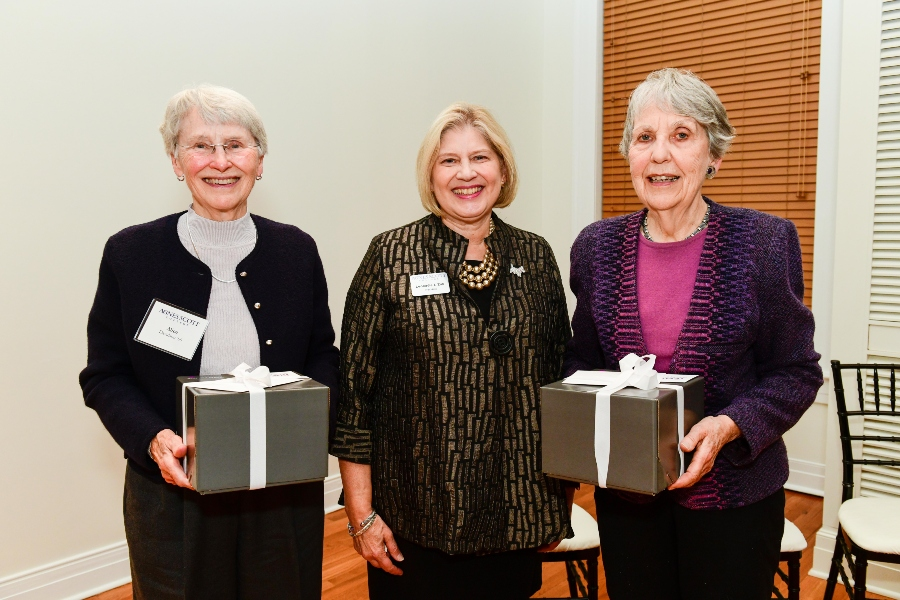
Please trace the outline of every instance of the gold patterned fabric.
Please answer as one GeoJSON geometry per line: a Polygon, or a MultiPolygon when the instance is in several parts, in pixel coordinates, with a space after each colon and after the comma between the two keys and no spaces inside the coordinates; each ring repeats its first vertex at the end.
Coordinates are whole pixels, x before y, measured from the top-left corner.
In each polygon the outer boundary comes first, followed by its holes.
{"type": "Polygon", "coordinates": [[[495,232],[486,241],[500,264],[487,321],[458,277],[468,242],[432,215],[374,238],[348,291],[342,327],[342,390],[336,435],[330,452],[342,459],[372,465],[373,505],[388,525],[402,538],[449,553],[483,553],[532,548],[566,537],[569,521],[562,482],[541,474],[539,387],[560,378],[565,344],[571,336],[562,281],[552,251],[544,238],[509,226],[494,216],[495,232]],[[447,272],[450,293],[415,297],[410,292],[410,275],[447,272]]]}

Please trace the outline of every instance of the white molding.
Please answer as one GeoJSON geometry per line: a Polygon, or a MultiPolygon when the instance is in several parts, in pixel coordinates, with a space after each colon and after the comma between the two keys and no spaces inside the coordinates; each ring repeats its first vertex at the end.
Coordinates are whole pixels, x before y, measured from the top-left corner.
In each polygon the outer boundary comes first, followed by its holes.
{"type": "Polygon", "coordinates": [[[790,472],[788,480],[784,487],[789,490],[822,497],[824,496],[825,475],[825,464],[798,459],[789,458],[789,470],[790,472]]]}
{"type": "Polygon", "coordinates": [[[818,120],[818,134],[814,236],[812,299],[812,310],[816,321],[815,347],[822,355],[821,364],[824,371],[832,358],[831,345],[831,331],[835,268],[835,222],[837,206],[837,184],[840,114],[842,35],[842,0],[822,0],[818,120]]]}
{"type": "Polygon", "coordinates": [[[602,30],[601,16],[603,0],[575,0],[573,20],[573,73],[572,186],[572,240],[586,226],[598,218],[597,195],[600,167],[598,151],[600,91],[603,79],[599,77],[602,30]]]}
{"type": "Polygon", "coordinates": [[[127,545],[122,541],[18,574],[0,579],[0,600],[78,600],[128,583],[131,579],[127,545]]]}
{"type": "MultiPolygon", "coordinates": [[[[867,591],[900,600],[900,565],[894,565],[875,562],[870,562],[867,571],[867,591]]],[[[812,567],[808,574],[821,579],[827,579],[836,538],[836,529],[829,527],[822,527],[817,533],[812,567]]],[[[841,587],[840,580],[837,585],[841,587]]]]}
{"type": "Polygon", "coordinates": [[[342,481],[340,473],[324,478],[324,513],[328,514],[344,508],[337,503],[342,489],[342,481]]]}

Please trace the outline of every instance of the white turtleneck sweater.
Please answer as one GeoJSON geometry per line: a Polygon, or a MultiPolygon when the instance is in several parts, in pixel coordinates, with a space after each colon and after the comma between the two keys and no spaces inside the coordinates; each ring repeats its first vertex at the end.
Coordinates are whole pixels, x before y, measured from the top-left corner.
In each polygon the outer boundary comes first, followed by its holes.
{"type": "MultiPolygon", "coordinates": [[[[260,366],[260,351],[258,334],[248,307],[237,282],[224,283],[213,278],[210,297],[206,315],[209,324],[202,342],[200,375],[218,375],[227,373],[243,362],[254,368],[260,366]]],[[[231,221],[215,221],[200,217],[190,207],[187,213],[180,217],[177,226],[178,235],[184,247],[209,267],[215,277],[227,281],[236,280],[236,267],[255,247],[257,235],[255,226],[248,213],[239,219],[231,221]]]]}

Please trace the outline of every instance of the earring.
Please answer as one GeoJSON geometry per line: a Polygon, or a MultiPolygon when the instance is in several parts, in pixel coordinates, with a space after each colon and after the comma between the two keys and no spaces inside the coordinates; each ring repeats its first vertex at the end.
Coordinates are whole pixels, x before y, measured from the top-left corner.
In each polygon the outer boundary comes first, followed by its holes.
{"type": "Polygon", "coordinates": [[[262,175],[257,175],[256,180],[258,181],[262,179],[262,175]]]}
{"type": "Polygon", "coordinates": [[[185,180],[185,176],[183,175],[179,176],[177,176],[178,181],[183,182],[185,180]]]}
{"type": "Polygon", "coordinates": [[[712,179],[714,178],[716,174],[716,170],[713,166],[709,166],[706,172],[706,179],[712,179]]]}

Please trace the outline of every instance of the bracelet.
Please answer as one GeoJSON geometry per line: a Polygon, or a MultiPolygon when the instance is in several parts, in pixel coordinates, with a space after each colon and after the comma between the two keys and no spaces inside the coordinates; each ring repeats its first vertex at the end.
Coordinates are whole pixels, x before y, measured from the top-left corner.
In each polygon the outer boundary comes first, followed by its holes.
{"type": "Polygon", "coordinates": [[[354,538],[359,536],[366,532],[373,525],[376,520],[378,515],[374,509],[371,514],[364,520],[360,524],[360,529],[355,532],[352,524],[348,522],[347,527],[349,536],[354,538]]]}

